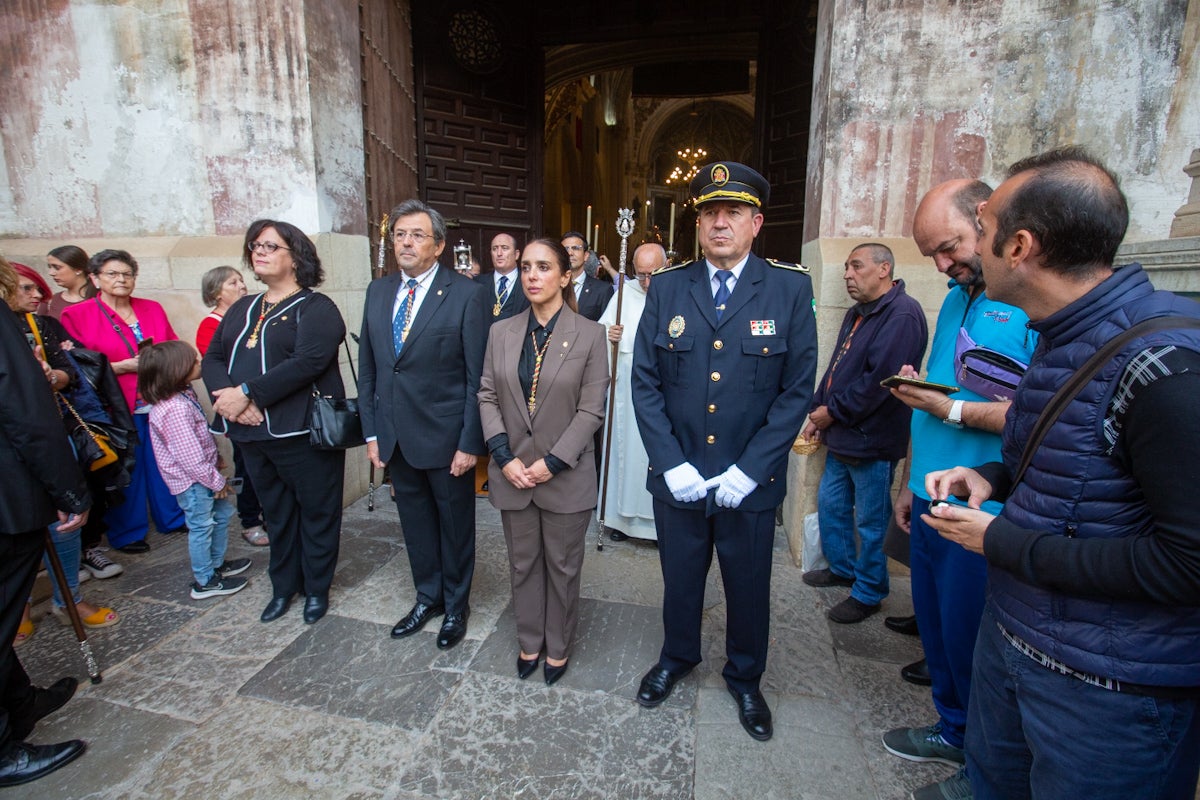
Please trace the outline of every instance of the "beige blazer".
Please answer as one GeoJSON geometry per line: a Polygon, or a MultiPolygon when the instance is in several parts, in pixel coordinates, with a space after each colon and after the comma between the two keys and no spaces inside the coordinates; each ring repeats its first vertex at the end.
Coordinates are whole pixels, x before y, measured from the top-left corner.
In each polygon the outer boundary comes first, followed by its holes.
{"type": "Polygon", "coordinates": [[[518,365],[525,338],[531,309],[494,324],[490,330],[478,396],[484,440],[507,432],[512,453],[528,466],[550,453],[571,467],[532,489],[518,489],[509,482],[494,459],[489,465],[489,499],[499,510],[520,510],[532,503],[545,510],[557,513],[574,513],[595,507],[597,491],[593,438],[603,419],[609,375],[604,328],[564,306],[554,329],[540,373],[536,409],[531,419],[518,376],[518,365]]]}

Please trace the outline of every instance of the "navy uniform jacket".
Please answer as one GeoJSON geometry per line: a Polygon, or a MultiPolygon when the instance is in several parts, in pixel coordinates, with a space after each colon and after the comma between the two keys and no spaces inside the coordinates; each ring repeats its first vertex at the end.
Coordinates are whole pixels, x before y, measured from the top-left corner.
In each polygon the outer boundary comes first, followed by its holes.
{"type": "Polygon", "coordinates": [[[683,504],[673,499],[662,474],[687,460],[707,479],[718,475],[734,464],[760,485],[739,505],[739,510],[762,511],[776,508],[785,494],[787,455],[809,409],[818,355],[812,286],[807,271],[797,265],[768,262],[751,253],[721,319],[717,322],[707,265],[701,260],[654,274],[636,337],[632,381],[634,409],[649,459],[648,491],[658,499],[679,508],[705,508],[705,501],[683,504]]]}

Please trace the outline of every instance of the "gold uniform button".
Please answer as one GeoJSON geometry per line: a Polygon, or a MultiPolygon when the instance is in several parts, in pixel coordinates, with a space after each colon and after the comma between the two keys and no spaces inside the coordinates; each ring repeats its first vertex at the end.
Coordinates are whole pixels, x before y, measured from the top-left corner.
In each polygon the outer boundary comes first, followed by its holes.
{"type": "Polygon", "coordinates": [[[707,444],[714,444],[716,440],[716,436],[711,434],[706,437],[707,444]]]}
{"type": "Polygon", "coordinates": [[[720,381],[721,377],[720,373],[716,371],[711,373],[710,377],[713,382],[717,382],[720,381]]]}
{"type": "Polygon", "coordinates": [[[674,349],[674,345],[675,344],[671,343],[668,346],[669,351],[674,349]]]}
{"type": "Polygon", "coordinates": [[[769,353],[769,348],[763,346],[762,351],[765,354],[769,353]]]}
{"type": "Polygon", "coordinates": [[[714,340],[713,346],[715,350],[721,350],[723,347],[723,340],[714,340]]]}
{"type": "Polygon", "coordinates": [[[714,404],[709,404],[711,405],[708,405],[707,409],[709,413],[715,413],[718,407],[714,404]]]}

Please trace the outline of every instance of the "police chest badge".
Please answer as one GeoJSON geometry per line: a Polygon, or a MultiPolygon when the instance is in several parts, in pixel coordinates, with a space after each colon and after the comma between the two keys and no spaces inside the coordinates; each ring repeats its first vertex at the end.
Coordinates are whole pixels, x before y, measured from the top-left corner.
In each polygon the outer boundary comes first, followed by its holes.
{"type": "Polygon", "coordinates": [[[685,321],[682,315],[676,315],[671,320],[668,326],[667,332],[671,338],[677,338],[682,335],[685,329],[685,321]]]}
{"type": "Polygon", "coordinates": [[[776,335],[776,325],[774,320],[753,320],[749,323],[752,336],[772,336],[776,335]]]}

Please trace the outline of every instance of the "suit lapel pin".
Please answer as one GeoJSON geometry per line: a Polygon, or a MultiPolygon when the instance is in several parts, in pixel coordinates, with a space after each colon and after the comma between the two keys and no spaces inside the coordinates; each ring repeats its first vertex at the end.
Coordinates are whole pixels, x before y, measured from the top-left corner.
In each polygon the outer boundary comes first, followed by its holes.
{"type": "Polygon", "coordinates": [[[437,291],[437,295],[440,296],[443,294],[443,290],[438,289],[440,290],[437,291]]]}

